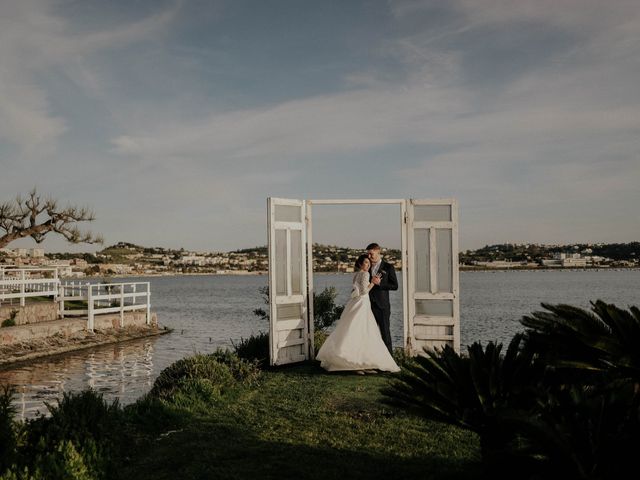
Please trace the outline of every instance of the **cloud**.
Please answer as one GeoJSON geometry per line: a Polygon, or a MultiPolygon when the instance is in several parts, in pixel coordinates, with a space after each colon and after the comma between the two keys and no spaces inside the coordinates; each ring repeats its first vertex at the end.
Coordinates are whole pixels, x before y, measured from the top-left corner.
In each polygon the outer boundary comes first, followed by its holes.
{"type": "MultiPolygon", "coordinates": [[[[640,10],[636,2],[458,0],[450,2],[390,1],[391,15],[372,27],[364,18],[357,33],[368,41],[343,38],[321,25],[316,30],[333,35],[331,45],[348,48],[366,43],[366,51],[352,51],[343,58],[338,51],[321,52],[320,59],[336,57],[330,68],[318,61],[319,79],[300,76],[299,66],[313,64],[315,52],[303,50],[304,63],[287,57],[288,37],[251,37],[253,23],[233,23],[251,17],[250,11],[221,8],[220,29],[215,35],[181,10],[180,22],[174,22],[180,2],[147,17],[110,27],[81,26],[49,9],[49,2],[29,0],[0,8],[0,91],[0,136],[25,150],[62,142],[74,154],[59,162],[73,172],[70,159],[88,159],[81,189],[92,194],[84,179],[96,177],[95,192],[105,187],[102,218],[114,218],[105,230],[123,228],[118,221],[135,226],[142,214],[150,224],[163,225],[163,218],[187,232],[192,213],[207,216],[197,234],[233,245],[233,235],[246,229],[263,234],[264,196],[368,195],[382,186],[386,196],[457,196],[473,218],[467,217],[465,243],[514,231],[525,210],[537,222],[557,228],[569,216],[590,221],[580,211],[615,211],[629,218],[638,218],[631,206],[639,203],[640,151],[640,98],[638,94],[640,10]],[[58,74],[74,83],[71,109],[80,109],[76,119],[57,109],[47,78],[58,74]],[[266,58],[249,62],[242,56],[263,38],[273,39],[266,58]],[[133,191],[140,203],[120,214],[108,199],[111,194],[124,204],[133,191]],[[359,171],[367,172],[362,186],[352,180],[359,171]],[[81,129],[94,139],[77,135],[81,129]]],[[[169,243],[180,243],[178,227],[169,243]]],[[[170,235],[157,226],[153,236],[170,235]]],[[[638,229],[632,222],[619,231],[638,229]]],[[[63,170],[56,165],[40,172],[63,170]]]]}
{"type": "MultiPolygon", "coordinates": [[[[613,0],[606,2],[597,0],[453,0],[447,4],[452,8],[466,17],[466,23],[470,26],[533,22],[539,22],[564,28],[601,30],[638,18],[638,8],[636,0],[613,0]]],[[[397,18],[405,18],[432,11],[438,3],[431,0],[395,0],[390,3],[390,9],[397,18]]]]}
{"type": "MultiPolygon", "coordinates": [[[[26,0],[18,2],[1,2],[0,7],[0,104],[0,137],[27,153],[49,146],[70,128],[68,124],[60,115],[53,114],[46,85],[46,77],[55,67],[73,74],[73,66],[84,56],[90,56],[101,50],[121,47],[142,40],[163,29],[172,18],[178,7],[174,7],[139,21],[117,26],[103,31],[84,33],[74,33],[69,23],[53,12],[54,2],[41,0],[26,0]]],[[[89,77],[85,75],[83,84],[87,87],[89,77]]]]}

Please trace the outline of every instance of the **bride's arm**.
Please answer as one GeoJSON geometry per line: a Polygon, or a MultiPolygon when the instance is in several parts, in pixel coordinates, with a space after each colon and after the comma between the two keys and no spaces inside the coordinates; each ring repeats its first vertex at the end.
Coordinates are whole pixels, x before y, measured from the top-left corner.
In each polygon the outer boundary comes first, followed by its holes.
{"type": "Polygon", "coordinates": [[[359,290],[360,290],[362,296],[368,294],[368,293],[375,284],[373,282],[369,282],[368,279],[368,275],[366,272],[362,272],[359,284],[360,286],[359,290]]]}

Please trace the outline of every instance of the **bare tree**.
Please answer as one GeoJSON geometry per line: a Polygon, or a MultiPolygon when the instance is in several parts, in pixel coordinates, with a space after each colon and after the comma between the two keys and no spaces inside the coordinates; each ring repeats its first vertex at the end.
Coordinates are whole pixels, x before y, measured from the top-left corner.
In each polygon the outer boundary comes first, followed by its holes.
{"type": "Polygon", "coordinates": [[[50,198],[42,199],[34,187],[26,199],[19,195],[14,201],[7,202],[0,204],[0,248],[4,247],[13,241],[22,238],[31,237],[38,243],[42,242],[48,233],[52,232],[62,235],[71,243],[103,243],[102,236],[95,236],[89,231],[82,231],[77,227],[77,222],[92,222],[95,218],[93,212],[86,207],[69,206],[59,209],[57,200],[50,198]]]}

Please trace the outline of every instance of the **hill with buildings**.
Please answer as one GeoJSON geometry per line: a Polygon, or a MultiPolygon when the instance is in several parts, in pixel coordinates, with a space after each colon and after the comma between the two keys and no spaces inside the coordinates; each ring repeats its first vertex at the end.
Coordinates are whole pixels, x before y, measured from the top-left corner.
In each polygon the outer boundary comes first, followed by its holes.
{"type": "MultiPolygon", "coordinates": [[[[0,266],[57,266],[62,276],[121,275],[190,274],[206,273],[229,274],[262,274],[268,271],[267,247],[263,246],[227,252],[190,251],[183,248],[177,249],[141,246],[125,242],[119,242],[93,254],[87,253],[47,253],[41,248],[26,249],[22,248],[0,250],[0,266]]],[[[460,252],[460,269],[517,268],[577,268],[638,267],[640,258],[640,241],[631,243],[606,244],[541,245],[537,244],[503,244],[489,245],[479,249],[460,252]]],[[[314,272],[351,272],[356,259],[362,250],[332,245],[313,244],[314,272]]],[[[400,250],[395,249],[382,250],[384,257],[398,268],[402,269],[400,250]]]]}

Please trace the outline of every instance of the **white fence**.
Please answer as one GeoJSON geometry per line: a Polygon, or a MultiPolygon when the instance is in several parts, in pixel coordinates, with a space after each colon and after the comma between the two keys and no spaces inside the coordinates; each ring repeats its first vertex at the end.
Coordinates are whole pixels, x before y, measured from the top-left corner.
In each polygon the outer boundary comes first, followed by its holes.
{"type": "Polygon", "coordinates": [[[2,267],[0,270],[0,305],[8,301],[11,303],[15,300],[19,300],[20,306],[25,306],[26,298],[35,297],[51,296],[57,298],[59,290],[60,282],[57,268],[12,268],[2,267]]]}
{"type": "Polygon", "coordinates": [[[146,325],[150,325],[150,282],[102,283],[93,284],[89,283],[73,282],[61,283],[57,268],[22,268],[0,267],[0,304],[17,302],[24,307],[28,297],[52,297],[53,301],[58,302],[59,318],[74,316],[87,316],[87,330],[94,331],[95,315],[116,313],[120,313],[120,326],[124,327],[124,313],[130,311],[145,311],[146,317],[146,325]]]}
{"type": "Polygon", "coordinates": [[[150,324],[150,282],[105,283],[95,284],[85,283],[67,282],[63,285],[60,285],[59,300],[61,318],[72,316],[88,316],[87,330],[93,331],[95,316],[101,314],[120,313],[120,326],[124,327],[124,312],[145,310],[146,318],[146,325],[150,324]]]}

